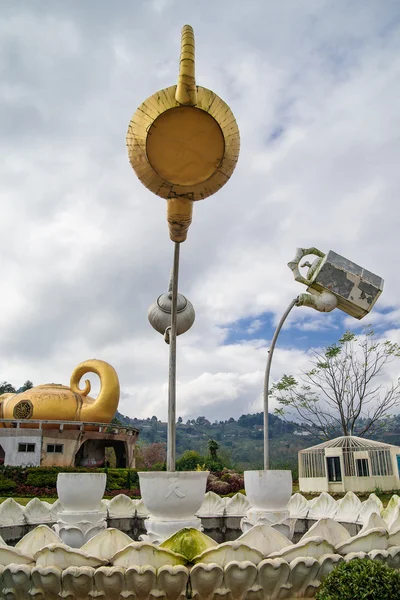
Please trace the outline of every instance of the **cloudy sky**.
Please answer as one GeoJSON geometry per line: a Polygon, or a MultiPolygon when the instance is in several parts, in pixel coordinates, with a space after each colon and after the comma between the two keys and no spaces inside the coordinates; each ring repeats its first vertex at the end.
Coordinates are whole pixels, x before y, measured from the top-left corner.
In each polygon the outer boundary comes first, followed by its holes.
{"type": "MultiPolygon", "coordinates": [[[[128,162],[125,140],[129,120],[139,104],[153,92],[176,83],[182,24],[191,23],[196,33],[196,82],[215,91],[233,108],[241,133],[241,152],[238,165],[229,183],[216,195],[196,204],[187,242],[182,246],[180,289],[193,302],[198,316],[192,330],[179,339],[177,414],[186,419],[205,414],[211,421],[261,410],[263,373],[268,345],[277,321],[291,299],[303,290],[286,266],[297,246],[332,249],[385,278],[385,290],[368,320],[384,335],[400,342],[399,212],[400,166],[400,8],[397,0],[304,0],[264,1],[92,0],[2,0],[0,27],[0,275],[0,378],[21,386],[23,381],[68,383],[73,368],[83,360],[94,357],[108,361],[118,370],[122,389],[120,411],[132,417],[166,416],[168,347],[147,322],[147,308],[167,287],[173,251],[165,219],[165,201],[151,194],[138,181],[128,162]]],[[[324,316],[307,308],[294,309],[280,340],[273,366],[273,379],[306,367],[310,350],[335,341],[346,328],[361,326],[338,311],[324,316]]]]}

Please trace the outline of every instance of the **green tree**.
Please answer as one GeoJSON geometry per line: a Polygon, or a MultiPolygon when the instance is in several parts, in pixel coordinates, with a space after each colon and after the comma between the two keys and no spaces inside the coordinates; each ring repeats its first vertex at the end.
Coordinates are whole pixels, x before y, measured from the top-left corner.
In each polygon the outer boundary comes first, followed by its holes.
{"type": "Polygon", "coordinates": [[[24,384],[17,390],[17,393],[21,393],[28,390],[33,388],[33,384],[30,380],[26,380],[24,384]]]}
{"type": "Polygon", "coordinates": [[[304,428],[317,437],[325,439],[338,435],[371,435],[386,424],[390,412],[400,401],[400,379],[386,387],[381,380],[386,366],[400,358],[400,345],[387,341],[378,341],[373,330],[369,329],[365,335],[358,336],[348,331],[334,344],[321,351],[314,352],[310,370],[302,373],[299,382],[291,375],[284,375],[280,381],[272,387],[271,393],[278,401],[281,407],[275,412],[282,416],[287,411],[297,414],[304,428]]]}
{"type": "Polygon", "coordinates": [[[7,393],[16,393],[16,391],[14,387],[9,383],[5,381],[4,381],[0,383],[0,395],[7,393]]]}
{"type": "Polygon", "coordinates": [[[212,460],[216,460],[219,458],[218,457],[217,453],[220,446],[219,445],[215,440],[211,439],[208,442],[208,448],[209,454],[212,460]]]}
{"type": "Polygon", "coordinates": [[[203,465],[205,461],[205,458],[197,452],[193,450],[186,450],[182,455],[176,462],[176,469],[179,471],[187,471],[196,470],[197,465],[203,465]]]}

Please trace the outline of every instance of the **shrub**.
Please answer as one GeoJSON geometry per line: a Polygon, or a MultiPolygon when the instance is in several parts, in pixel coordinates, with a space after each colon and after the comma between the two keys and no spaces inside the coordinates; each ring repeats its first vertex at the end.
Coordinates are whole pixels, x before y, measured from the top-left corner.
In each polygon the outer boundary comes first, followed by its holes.
{"type": "Polygon", "coordinates": [[[58,476],[58,472],[51,472],[53,471],[47,472],[39,471],[35,472],[33,471],[28,474],[26,481],[26,485],[30,486],[39,487],[56,487],[57,478],[58,476]]]}
{"type": "Polygon", "coordinates": [[[9,492],[14,491],[17,486],[17,485],[13,480],[6,478],[1,475],[0,476],[0,492],[9,492]]]}
{"type": "Polygon", "coordinates": [[[176,462],[176,471],[192,471],[196,470],[198,464],[202,465],[206,462],[204,457],[197,452],[193,450],[186,450],[182,455],[176,462]]]}
{"type": "Polygon", "coordinates": [[[230,490],[230,488],[229,483],[223,481],[215,480],[210,482],[208,479],[206,491],[211,491],[218,494],[229,494],[230,490]]]}
{"type": "Polygon", "coordinates": [[[316,596],[316,600],[355,600],[359,599],[372,600],[400,600],[400,571],[392,569],[382,562],[363,558],[365,559],[355,559],[348,562],[343,562],[328,575],[323,582],[316,596]]]}

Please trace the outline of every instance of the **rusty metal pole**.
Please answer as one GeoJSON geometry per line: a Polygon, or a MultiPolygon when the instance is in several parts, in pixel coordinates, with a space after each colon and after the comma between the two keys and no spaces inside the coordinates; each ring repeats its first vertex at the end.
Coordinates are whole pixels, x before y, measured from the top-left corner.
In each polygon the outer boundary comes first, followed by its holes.
{"type": "Polygon", "coordinates": [[[175,242],[174,247],[174,255],[172,277],[172,295],[171,318],[171,327],[169,343],[170,347],[169,358],[169,380],[168,403],[168,420],[167,443],[167,471],[171,472],[175,472],[176,450],[176,367],[177,347],[176,343],[177,333],[177,307],[178,287],[179,265],[180,243],[175,242]]]}

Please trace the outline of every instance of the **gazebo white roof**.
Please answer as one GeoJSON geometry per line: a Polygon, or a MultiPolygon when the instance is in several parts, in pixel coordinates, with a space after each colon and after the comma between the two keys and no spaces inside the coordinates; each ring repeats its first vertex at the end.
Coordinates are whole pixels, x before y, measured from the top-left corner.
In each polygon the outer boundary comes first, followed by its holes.
{"type": "Polygon", "coordinates": [[[300,451],[300,453],[304,453],[333,447],[342,448],[348,451],[361,450],[371,450],[396,448],[396,446],[389,444],[358,437],[354,436],[342,436],[336,438],[300,451]]]}

